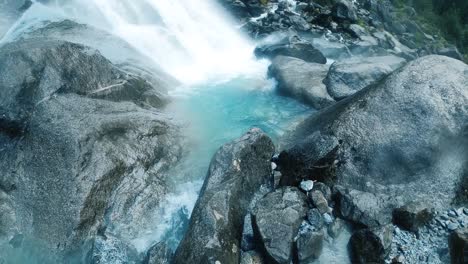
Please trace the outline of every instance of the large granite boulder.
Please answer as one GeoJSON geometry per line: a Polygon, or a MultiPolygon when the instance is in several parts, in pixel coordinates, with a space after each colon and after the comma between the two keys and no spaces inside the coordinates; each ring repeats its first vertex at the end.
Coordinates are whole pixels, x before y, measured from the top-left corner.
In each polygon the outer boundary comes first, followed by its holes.
{"type": "Polygon", "coordinates": [[[323,82],[328,73],[329,65],[314,63],[308,63],[300,59],[282,56],[277,56],[272,62],[272,64],[269,69],[269,75],[277,79],[279,92],[297,99],[310,105],[317,109],[320,109],[328,106],[336,102],[329,94],[323,82]]]}
{"type": "MultiPolygon", "coordinates": [[[[284,150],[279,156],[278,164],[282,174],[281,185],[296,185],[303,179],[318,179],[323,182],[331,182],[356,191],[387,197],[378,201],[379,207],[389,209],[402,206],[411,201],[420,201],[438,209],[445,208],[453,202],[466,204],[466,179],[467,175],[464,171],[467,165],[466,147],[468,142],[468,66],[462,62],[443,56],[427,56],[411,62],[406,66],[395,72],[379,84],[366,88],[360,92],[310,117],[284,138],[284,150]]],[[[350,192],[345,194],[351,198],[367,197],[367,195],[355,195],[350,192]]],[[[391,219],[392,210],[385,210],[387,220],[391,219]]],[[[359,206],[370,216],[373,214],[363,206],[359,206]]]]}
{"type": "Polygon", "coordinates": [[[294,256],[293,245],[294,247],[294,239],[298,233],[299,228],[307,213],[307,196],[295,187],[285,187],[268,194],[258,201],[252,213],[254,229],[254,233],[260,244],[264,253],[267,257],[267,263],[289,264],[293,260],[294,256]]]}
{"type": "Polygon", "coordinates": [[[405,64],[406,60],[402,58],[391,55],[386,56],[368,57],[365,58],[356,57],[333,63],[327,76],[324,81],[327,87],[329,93],[335,100],[340,100],[353,94],[369,85],[377,83],[377,82],[405,64]]]}
{"type": "Polygon", "coordinates": [[[136,234],[138,228],[153,223],[152,208],[157,206],[167,191],[165,180],[166,171],[178,161],[182,154],[182,137],[180,131],[160,109],[167,101],[158,95],[164,92],[143,79],[120,70],[95,50],[76,44],[52,40],[33,39],[4,45],[0,49],[0,167],[0,188],[5,196],[1,202],[9,207],[7,228],[1,227],[7,238],[14,233],[19,233],[45,241],[51,249],[66,254],[81,247],[83,241],[96,235],[99,230],[104,230],[109,221],[123,228],[121,235],[136,234]]]}
{"type": "Polygon", "coordinates": [[[462,228],[464,229],[459,229],[452,232],[449,237],[449,244],[451,263],[454,264],[463,264],[468,262],[468,229],[466,228],[462,228]]]}
{"type": "Polygon", "coordinates": [[[247,212],[250,203],[256,191],[260,189],[261,185],[271,183],[271,165],[270,160],[274,153],[274,146],[270,138],[259,129],[254,128],[240,138],[220,148],[211,161],[210,167],[198,200],[193,211],[187,233],[181,242],[175,254],[174,263],[185,263],[189,260],[194,263],[235,263],[239,260],[244,217],[247,212]]]}

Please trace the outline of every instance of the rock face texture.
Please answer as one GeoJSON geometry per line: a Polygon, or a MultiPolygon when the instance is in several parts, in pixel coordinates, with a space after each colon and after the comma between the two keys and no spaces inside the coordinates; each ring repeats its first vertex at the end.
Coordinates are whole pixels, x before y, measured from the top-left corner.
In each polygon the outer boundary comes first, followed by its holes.
{"type": "Polygon", "coordinates": [[[329,94],[323,81],[327,75],[330,66],[328,65],[315,63],[308,63],[300,59],[282,56],[277,56],[272,62],[272,64],[269,69],[269,75],[275,78],[278,83],[278,89],[280,93],[290,96],[313,106],[314,108],[319,109],[326,107],[334,103],[335,101],[329,94]]]}
{"type": "Polygon", "coordinates": [[[465,229],[460,229],[455,231],[451,234],[449,238],[449,242],[451,262],[453,264],[458,264],[467,263],[468,259],[468,228],[463,228],[465,229]]]}
{"type": "Polygon", "coordinates": [[[358,264],[377,263],[381,264],[385,263],[385,258],[390,251],[391,243],[392,241],[393,227],[394,226],[390,225],[380,227],[360,230],[356,232],[351,236],[348,246],[350,254],[351,262],[358,264]]]}
{"type": "Polygon", "coordinates": [[[333,63],[327,76],[324,81],[330,94],[334,99],[339,100],[349,96],[369,85],[374,84],[405,64],[406,60],[400,57],[390,56],[385,56],[361,58],[353,58],[333,63]]]}
{"type": "Polygon", "coordinates": [[[251,200],[262,184],[269,184],[271,172],[271,164],[270,160],[274,153],[274,146],[270,138],[259,129],[254,128],[239,139],[220,148],[213,158],[211,162],[207,177],[191,217],[189,229],[180,244],[175,254],[174,263],[185,263],[189,260],[194,263],[238,263],[240,256],[240,244],[242,236],[243,222],[251,200]]]}
{"type": "MultiPolygon", "coordinates": [[[[467,163],[466,157],[468,102],[468,66],[461,62],[444,56],[426,56],[410,63],[373,87],[369,87],[309,118],[285,139],[285,150],[280,154],[278,164],[282,174],[281,184],[286,185],[297,184],[302,179],[318,179],[324,182],[337,183],[347,188],[376,195],[384,195],[390,199],[382,199],[381,208],[391,209],[411,201],[421,201],[436,208],[445,208],[453,201],[466,204],[466,179],[467,175],[464,171],[467,163]]],[[[390,213],[387,217],[391,218],[391,210],[386,210],[390,213]]],[[[368,215],[373,215],[366,208],[368,215]]],[[[350,195],[356,199],[360,196],[350,195]]]]}
{"type": "Polygon", "coordinates": [[[294,187],[284,187],[266,195],[258,202],[252,213],[254,232],[256,237],[263,248],[264,252],[268,259],[268,263],[275,263],[286,264],[291,262],[294,256],[293,252],[294,238],[297,235],[299,228],[307,213],[307,199],[306,195],[294,187]]]}
{"type": "Polygon", "coordinates": [[[0,49],[0,169],[3,173],[0,178],[1,202],[8,207],[8,225],[0,227],[6,237],[19,233],[38,238],[45,241],[53,248],[64,253],[75,250],[81,246],[81,242],[106,227],[106,218],[124,227],[123,233],[133,231],[135,220],[145,226],[144,219],[165,195],[165,172],[178,161],[182,154],[180,130],[158,109],[165,104],[165,100],[158,95],[163,92],[139,77],[122,72],[96,51],[77,44],[51,40],[27,40],[4,45],[0,49]]]}
{"type": "Polygon", "coordinates": [[[320,64],[324,64],[328,61],[323,54],[310,43],[301,39],[298,36],[294,35],[286,37],[275,43],[262,45],[256,48],[254,52],[257,57],[273,59],[277,56],[284,56],[298,58],[307,62],[319,63],[320,64]]]}

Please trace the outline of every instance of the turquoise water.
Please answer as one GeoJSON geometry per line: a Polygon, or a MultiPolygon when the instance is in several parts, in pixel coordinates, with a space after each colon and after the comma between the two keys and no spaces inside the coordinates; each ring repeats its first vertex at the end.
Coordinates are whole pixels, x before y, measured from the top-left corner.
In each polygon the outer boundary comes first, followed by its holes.
{"type": "Polygon", "coordinates": [[[271,86],[275,85],[264,81],[259,83],[251,79],[238,78],[224,83],[202,85],[184,88],[175,93],[173,102],[166,110],[173,115],[175,120],[180,121],[188,138],[187,148],[189,153],[179,166],[173,169],[169,178],[173,186],[173,190],[162,207],[155,215],[155,228],[148,231],[146,236],[133,239],[134,244],[139,250],[143,251],[157,241],[166,241],[174,250],[182,237],[187,226],[188,219],[206,175],[212,157],[220,146],[239,137],[253,127],[259,127],[277,143],[280,137],[289,129],[314,111],[309,107],[287,97],[279,96],[271,86]]]}

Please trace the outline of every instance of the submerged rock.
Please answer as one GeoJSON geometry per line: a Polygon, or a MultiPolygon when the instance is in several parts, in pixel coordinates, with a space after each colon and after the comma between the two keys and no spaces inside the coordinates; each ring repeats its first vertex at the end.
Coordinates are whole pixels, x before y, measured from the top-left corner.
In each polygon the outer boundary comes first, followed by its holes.
{"type": "Polygon", "coordinates": [[[6,186],[10,196],[14,202],[11,206],[17,220],[14,229],[47,242],[53,251],[58,251],[65,254],[80,247],[82,241],[94,236],[106,218],[121,226],[126,226],[131,233],[136,219],[142,226],[146,224],[145,219],[164,196],[166,189],[164,176],[167,170],[176,163],[182,154],[180,130],[157,107],[163,106],[166,100],[158,96],[161,90],[141,78],[121,71],[96,51],[81,45],[58,41],[34,39],[5,44],[0,49],[0,161],[0,169],[3,173],[0,185],[6,186]]]}
{"type": "Polygon", "coordinates": [[[271,175],[270,160],[274,152],[274,146],[270,138],[258,128],[253,128],[242,137],[221,147],[212,159],[207,176],[192,214],[188,230],[181,242],[175,254],[174,263],[184,263],[188,260],[194,263],[235,263],[239,260],[244,217],[247,213],[248,207],[256,191],[260,189],[261,184],[269,184],[271,175]]]}
{"type": "Polygon", "coordinates": [[[357,57],[333,63],[324,81],[330,94],[334,99],[339,100],[349,96],[361,90],[369,85],[374,84],[405,64],[406,60],[400,57],[390,56],[385,56],[362,58],[357,57]]]}
{"type": "Polygon", "coordinates": [[[298,189],[294,187],[284,187],[266,195],[258,202],[252,213],[254,225],[254,233],[266,255],[269,263],[289,264],[293,258],[293,249],[294,239],[298,232],[300,226],[307,213],[307,207],[306,196],[298,189]]]}
{"type": "Polygon", "coordinates": [[[277,56],[273,61],[269,69],[269,75],[276,79],[278,82],[278,89],[280,93],[290,96],[308,104],[319,110],[336,102],[329,94],[323,81],[327,75],[330,66],[316,63],[309,63],[297,58],[281,56],[277,56]]]}

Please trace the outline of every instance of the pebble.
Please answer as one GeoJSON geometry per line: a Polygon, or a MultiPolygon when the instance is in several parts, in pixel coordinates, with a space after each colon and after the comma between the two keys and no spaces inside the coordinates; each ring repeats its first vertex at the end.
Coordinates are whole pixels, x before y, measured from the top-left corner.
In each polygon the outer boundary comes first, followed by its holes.
{"type": "Polygon", "coordinates": [[[324,220],[326,224],[331,224],[333,221],[333,219],[330,214],[326,213],[324,215],[323,213],[324,220]]]}
{"type": "Polygon", "coordinates": [[[452,210],[453,211],[449,211],[448,214],[448,216],[453,217],[457,217],[457,213],[456,212],[452,210]]]}
{"type": "Polygon", "coordinates": [[[272,171],[273,171],[277,169],[277,164],[273,162],[271,162],[271,167],[272,171]]]}
{"type": "Polygon", "coordinates": [[[463,213],[466,215],[468,215],[468,209],[467,208],[463,208],[463,213]]]}
{"type": "Polygon", "coordinates": [[[449,223],[451,224],[448,224],[447,228],[451,231],[453,231],[457,229],[458,227],[458,225],[454,223],[449,223]]]}
{"type": "Polygon", "coordinates": [[[314,186],[314,182],[311,180],[305,180],[300,183],[300,188],[306,192],[308,192],[312,190],[314,186]]]}

